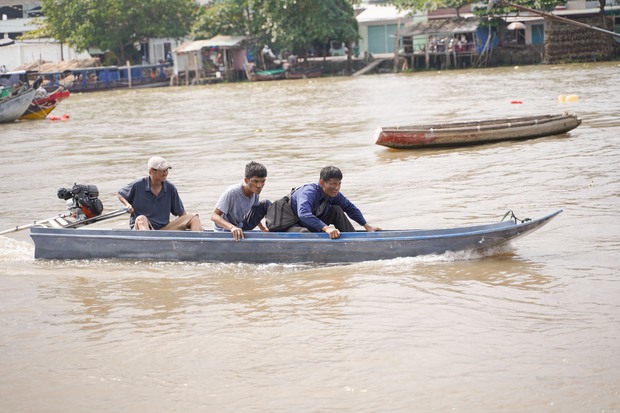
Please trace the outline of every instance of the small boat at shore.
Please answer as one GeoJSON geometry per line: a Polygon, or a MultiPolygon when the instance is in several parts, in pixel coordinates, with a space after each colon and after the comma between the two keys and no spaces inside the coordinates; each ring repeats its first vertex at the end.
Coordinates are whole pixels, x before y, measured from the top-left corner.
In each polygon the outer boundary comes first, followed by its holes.
{"type": "Polygon", "coordinates": [[[37,120],[44,119],[55,109],[59,102],[69,97],[70,91],[61,86],[54,91],[46,96],[43,96],[39,98],[36,96],[23,115],[18,118],[21,120],[37,120]]]}
{"type": "Polygon", "coordinates": [[[126,229],[110,229],[30,227],[30,234],[35,246],[35,259],[121,259],[167,261],[183,261],[256,263],[335,264],[349,263],[465,251],[489,251],[500,247],[541,227],[563,211],[559,210],[541,218],[518,220],[510,210],[499,223],[446,229],[414,230],[385,230],[374,232],[359,231],[352,233],[342,233],[338,239],[330,239],[326,233],[303,233],[246,231],[244,240],[234,241],[229,232],[205,231],[200,232],[184,231],[138,231],[126,229]]]}
{"type": "Polygon", "coordinates": [[[269,69],[271,70],[255,71],[251,71],[247,72],[248,79],[251,81],[261,81],[280,80],[285,78],[285,69],[269,69]]]}
{"type": "Polygon", "coordinates": [[[573,114],[565,113],[537,116],[515,117],[476,121],[470,121],[394,127],[379,127],[375,134],[375,144],[395,149],[413,149],[470,145],[512,140],[524,140],[566,133],[580,125],[582,121],[573,114]]]}
{"type": "Polygon", "coordinates": [[[292,67],[285,71],[285,78],[290,80],[295,79],[317,78],[321,76],[323,72],[323,67],[292,67]]]}

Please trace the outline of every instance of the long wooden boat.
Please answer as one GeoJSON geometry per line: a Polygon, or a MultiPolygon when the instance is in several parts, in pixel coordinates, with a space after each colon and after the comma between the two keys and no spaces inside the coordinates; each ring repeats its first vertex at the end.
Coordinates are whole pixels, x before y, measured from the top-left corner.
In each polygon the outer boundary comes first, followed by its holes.
{"type": "Polygon", "coordinates": [[[61,86],[57,89],[48,95],[39,99],[35,98],[29,106],[24,114],[18,118],[21,120],[36,120],[45,119],[49,113],[50,113],[55,109],[59,102],[69,97],[70,91],[61,86]]]}
{"type": "Polygon", "coordinates": [[[234,241],[229,232],[153,231],[143,231],[108,229],[31,227],[30,233],[35,245],[35,258],[52,259],[129,259],[169,261],[239,262],[246,263],[347,263],[444,253],[450,251],[482,251],[500,247],[543,226],[563,211],[559,210],[541,218],[530,220],[519,220],[512,215],[510,219],[491,224],[447,229],[415,230],[386,230],[375,232],[343,233],[340,238],[330,239],[326,233],[303,233],[246,231],[244,240],[234,241]]]}
{"type": "Polygon", "coordinates": [[[0,99],[0,123],[12,122],[19,118],[27,109],[33,100],[36,91],[34,88],[28,87],[27,89],[23,89],[15,95],[0,99]]]}
{"type": "Polygon", "coordinates": [[[165,63],[130,66],[110,66],[75,68],[62,71],[36,72],[45,80],[45,87],[52,90],[59,86],[64,86],[72,93],[81,93],[121,89],[166,87],[170,85],[170,63],[165,63]]]}
{"type": "Polygon", "coordinates": [[[307,67],[305,68],[301,67],[296,68],[290,68],[285,71],[285,79],[297,79],[316,78],[321,76],[323,72],[323,67],[307,67]]]}
{"type": "Polygon", "coordinates": [[[523,140],[566,133],[580,125],[582,121],[573,114],[565,113],[538,116],[516,117],[476,121],[454,122],[450,123],[389,127],[379,127],[375,134],[375,143],[394,149],[412,149],[445,146],[456,146],[477,144],[511,140],[523,140]]]}
{"type": "Polygon", "coordinates": [[[280,80],[285,78],[285,69],[270,69],[272,70],[267,70],[252,72],[247,72],[249,81],[261,81],[280,80]]]}

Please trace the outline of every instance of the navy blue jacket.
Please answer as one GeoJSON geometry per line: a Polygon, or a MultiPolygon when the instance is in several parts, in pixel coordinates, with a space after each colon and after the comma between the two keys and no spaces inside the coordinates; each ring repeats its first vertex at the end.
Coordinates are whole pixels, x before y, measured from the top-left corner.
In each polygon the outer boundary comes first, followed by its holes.
{"type": "Polygon", "coordinates": [[[363,216],[362,212],[341,193],[339,192],[337,196],[332,198],[325,198],[321,187],[317,182],[304,185],[295,191],[292,196],[291,203],[292,208],[299,219],[301,225],[315,232],[321,232],[323,227],[327,225],[317,217],[327,212],[331,205],[339,205],[347,215],[353,220],[363,227],[367,222],[363,216]],[[327,201],[326,208],[322,211],[318,211],[323,201],[327,201]]]}

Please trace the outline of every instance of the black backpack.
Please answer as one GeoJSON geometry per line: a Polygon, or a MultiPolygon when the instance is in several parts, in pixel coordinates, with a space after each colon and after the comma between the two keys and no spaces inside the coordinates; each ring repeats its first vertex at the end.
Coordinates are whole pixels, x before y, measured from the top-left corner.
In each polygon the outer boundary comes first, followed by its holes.
{"type": "Polygon", "coordinates": [[[272,232],[281,232],[286,230],[294,225],[299,221],[291,206],[291,201],[292,195],[297,188],[292,188],[291,192],[287,195],[271,204],[268,208],[265,218],[267,228],[272,232]]]}

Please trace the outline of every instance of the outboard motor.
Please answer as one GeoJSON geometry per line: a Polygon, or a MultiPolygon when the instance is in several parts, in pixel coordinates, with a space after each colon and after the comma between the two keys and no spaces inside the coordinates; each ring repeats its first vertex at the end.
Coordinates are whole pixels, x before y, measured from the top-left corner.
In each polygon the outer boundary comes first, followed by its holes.
{"type": "Polygon", "coordinates": [[[98,216],[102,214],[103,210],[103,206],[102,201],[98,198],[99,194],[98,188],[94,185],[87,185],[75,184],[71,189],[65,188],[58,189],[57,194],[58,198],[61,199],[67,200],[67,208],[77,220],[81,220],[98,216]]]}

